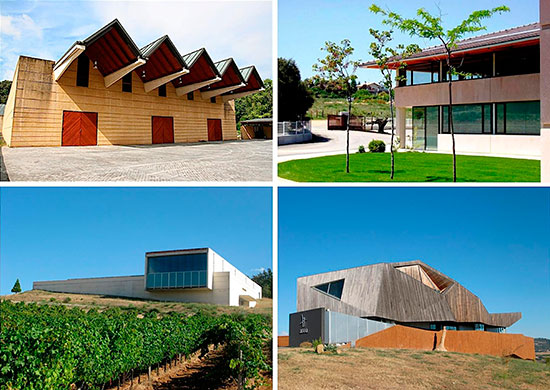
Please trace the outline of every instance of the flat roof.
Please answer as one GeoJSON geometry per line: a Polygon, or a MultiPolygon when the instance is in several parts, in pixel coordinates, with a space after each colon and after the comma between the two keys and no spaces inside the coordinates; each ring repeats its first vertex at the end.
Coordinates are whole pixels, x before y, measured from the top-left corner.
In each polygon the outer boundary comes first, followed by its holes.
{"type": "MultiPolygon", "coordinates": [[[[540,23],[537,22],[529,24],[469,38],[457,42],[457,45],[453,52],[455,54],[470,52],[489,48],[504,47],[523,42],[530,42],[535,43],[540,40],[540,23]]],[[[405,62],[419,62],[422,60],[439,59],[447,54],[443,45],[438,45],[423,49],[423,50],[408,57],[405,62]]],[[[361,64],[360,67],[365,68],[378,68],[377,62],[373,60],[361,64]]],[[[391,64],[398,64],[400,59],[399,57],[391,58],[391,64]]]]}

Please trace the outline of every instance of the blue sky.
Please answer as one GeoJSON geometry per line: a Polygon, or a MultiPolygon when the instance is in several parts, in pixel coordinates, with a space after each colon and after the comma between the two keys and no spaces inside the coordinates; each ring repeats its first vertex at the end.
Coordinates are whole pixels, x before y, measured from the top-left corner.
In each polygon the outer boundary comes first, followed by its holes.
{"type": "Polygon", "coordinates": [[[210,247],[247,275],[257,274],[262,268],[271,268],[272,248],[272,200],[270,188],[86,188],[4,188],[0,189],[0,294],[9,294],[16,278],[20,279],[23,290],[32,289],[32,281],[101,276],[138,275],[144,273],[144,255],[146,251],[210,247]]]}
{"type": "MultiPolygon", "coordinates": [[[[368,48],[371,40],[368,28],[387,29],[381,22],[380,17],[371,14],[368,8],[373,3],[399,13],[405,17],[414,17],[418,8],[424,8],[435,14],[439,13],[437,6],[441,9],[446,27],[454,27],[475,10],[493,8],[500,5],[508,5],[511,12],[495,16],[487,21],[488,32],[496,31],[539,21],[539,0],[465,0],[455,1],[411,0],[343,0],[339,1],[329,0],[278,0],[278,57],[292,58],[297,62],[303,78],[311,77],[313,73],[311,67],[325,53],[320,50],[326,40],[339,42],[344,38],[350,39],[355,51],[354,56],[356,60],[369,60],[368,48]]],[[[381,81],[380,71],[359,69],[357,74],[361,82],[381,81]]],[[[433,46],[435,42],[414,39],[400,33],[395,33],[395,44],[416,42],[422,47],[433,46]]]]}
{"type": "Polygon", "coordinates": [[[300,276],[381,262],[420,260],[437,269],[460,283],[479,297],[490,312],[523,312],[523,318],[508,330],[512,333],[521,333],[533,337],[550,337],[550,273],[550,188],[374,188],[279,188],[279,242],[278,249],[279,333],[288,331],[288,314],[296,311],[296,279],[300,276]]]}
{"type": "Polygon", "coordinates": [[[207,1],[54,1],[1,0],[0,5],[0,79],[12,80],[18,56],[25,55],[54,60],[58,60],[75,41],[84,39],[117,17],[138,46],[142,47],[163,35],[168,34],[182,55],[205,46],[214,61],[233,56],[239,67],[255,64],[263,78],[272,78],[272,5],[270,0],[248,1],[233,1],[229,0],[207,1]]]}

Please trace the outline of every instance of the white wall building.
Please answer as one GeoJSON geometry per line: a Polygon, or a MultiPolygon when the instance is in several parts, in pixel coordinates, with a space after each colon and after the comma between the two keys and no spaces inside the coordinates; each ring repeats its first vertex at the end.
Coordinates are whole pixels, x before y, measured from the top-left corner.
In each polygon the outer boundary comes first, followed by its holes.
{"type": "Polygon", "coordinates": [[[166,301],[208,303],[212,304],[236,306],[242,305],[252,307],[256,306],[256,300],[262,297],[262,288],[210,248],[193,249],[155,252],[146,252],[145,257],[145,275],[113,277],[83,278],[52,281],[33,282],[33,289],[57,292],[103,295],[166,301]]]}

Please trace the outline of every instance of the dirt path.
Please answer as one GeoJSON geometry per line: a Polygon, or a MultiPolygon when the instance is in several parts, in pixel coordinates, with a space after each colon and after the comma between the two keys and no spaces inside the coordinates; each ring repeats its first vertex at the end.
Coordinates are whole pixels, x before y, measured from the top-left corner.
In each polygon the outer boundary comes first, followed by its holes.
{"type": "Polygon", "coordinates": [[[236,384],[225,380],[222,376],[222,371],[218,368],[226,364],[221,351],[212,351],[202,360],[196,359],[175,371],[173,370],[166,375],[155,380],[152,387],[155,390],[181,390],[202,389],[206,390],[215,389],[223,389],[230,390],[237,389],[236,384]]]}

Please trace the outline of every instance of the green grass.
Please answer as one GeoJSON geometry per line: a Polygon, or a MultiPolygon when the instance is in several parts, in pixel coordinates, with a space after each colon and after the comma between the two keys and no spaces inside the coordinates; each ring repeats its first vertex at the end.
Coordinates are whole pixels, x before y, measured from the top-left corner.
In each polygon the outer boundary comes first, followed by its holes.
{"type": "MultiPolygon", "coordinates": [[[[350,174],[345,174],[345,155],[327,156],[310,159],[294,160],[278,164],[278,174],[282,178],[298,182],[390,182],[390,153],[370,153],[358,154],[350,154],[350,174]]],[[[462,182],[540,182],[540,160],[515,159],[509,158],[457,155],[457,181],[462,182]]],[[[409,152],[395,153],[395,169],[394,182],[452,182],[452,155],[444,154],[409,152]]]]}

